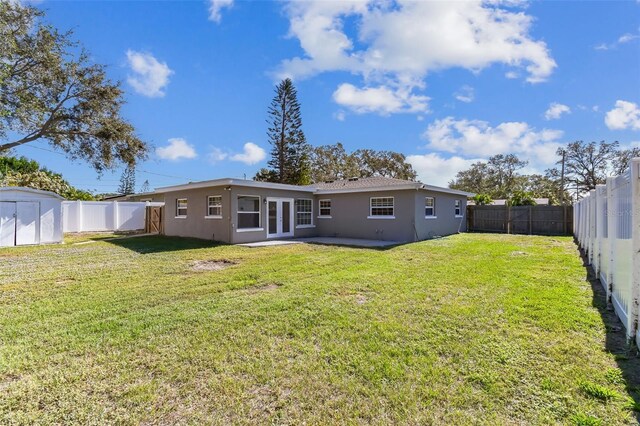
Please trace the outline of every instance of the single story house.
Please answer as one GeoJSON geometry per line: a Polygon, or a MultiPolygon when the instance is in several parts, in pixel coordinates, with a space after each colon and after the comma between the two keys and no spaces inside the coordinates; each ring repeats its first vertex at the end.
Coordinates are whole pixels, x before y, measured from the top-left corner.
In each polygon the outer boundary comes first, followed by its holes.
{"type": "Polygon", "coordinates": [[[125,199],[133,201],[163,201],[165,205],[163,217],[164,234],[172,236],[192,237],[236,244],[261,241],[274,238],[319,237],[334,237],[385,240],[403,242],[417,241],[455,233],[466,230],[465,214],[468,192],[433,186],[417,182],[381,177],[370,177],[331,181],[305,186],[301,186],[227,178],[160,188],[151,193],[129,195],[125,199]]]}

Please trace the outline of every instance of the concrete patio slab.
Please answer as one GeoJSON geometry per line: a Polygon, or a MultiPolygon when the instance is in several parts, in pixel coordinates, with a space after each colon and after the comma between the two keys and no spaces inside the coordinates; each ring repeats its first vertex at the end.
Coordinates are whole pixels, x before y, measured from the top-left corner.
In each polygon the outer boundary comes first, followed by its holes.
{"type": "Polygon", "coordinates": [[[401,242],[395,241],[388,241],[350,238],[328,237],[310,237],[308,238],[301,238],[286,240],[272,240],[250,243],[239,244],[240,246],[251,247],[266,247],[284,245],[307,243],[313,244],[334,245],[370,248],[382,248],[401,244],[401,242]]]}
{"type": "Polygon", "coordinates": [[[284,245],[298,244],[302,244],[302,241],[298,240],[290,239],[292,240],[269,240],[250,243],[246,243],[238,244],[239,246],[250,247],[254,248],[257,247],[266,247],[284,245]]]}
{"type": "Polygon", "coordinates": [[[316,244],[335,245],[371,248],[382,248],[401,244],[401,242],[397,241],[374,240],[366,239],[346,238],[332,237],[312,237],[308,238],[298,238],[297,241],[316,244]]]}

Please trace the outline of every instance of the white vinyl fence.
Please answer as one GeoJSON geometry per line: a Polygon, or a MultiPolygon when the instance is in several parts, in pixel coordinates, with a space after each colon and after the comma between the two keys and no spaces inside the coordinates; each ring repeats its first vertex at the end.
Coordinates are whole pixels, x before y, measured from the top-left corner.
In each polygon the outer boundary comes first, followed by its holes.
{"type": "Polygon", "coordinates": [[[63,228],[63,232],[119,231],[127,231],[140,230],[145,228],[145,224],[146,206],[151,205],[164,204],[162,203],[135,202],[101,201],[64,201],[62,204],[63,228]]]}
{"type": "Polygon", "coordinates": [[[584,198],[574,205],[574,235],[579,245],[583,250],[606,291],[607,296],[625,327],[628,339],[636,338],[636,343],[640,345],[640,335],[638,331],[640,287],[640,158],[634,158],[628,171],[620,176],[608,178],[606,185],[599,185],[584,198]]]}

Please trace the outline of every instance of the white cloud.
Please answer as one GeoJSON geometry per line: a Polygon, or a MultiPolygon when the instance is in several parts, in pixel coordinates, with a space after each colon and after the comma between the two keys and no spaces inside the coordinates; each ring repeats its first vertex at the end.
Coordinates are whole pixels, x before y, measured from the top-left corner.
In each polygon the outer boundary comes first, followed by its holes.
{"type": "Polygon", "coordinates": [[[618,38],[618,43],[622,44],[630,42],[636,39],[640,38],[640,35],[636,34],[627,33],[618,38]]]}
{"type": "Polygon", "coordinates": [[[126,54],[128,60],[128,64],[134,74],[128,76],[127,81],[134,89],[136,92],[149,97],[163,97],[165,94],[164,90],[169,82],[169,78],[174,72],[163,62],[159,62],[154,56],[149,53],[145,53],[128,50],[126,54]]]}
{"type": "Polygon", "coordinates": [[[615,42],[607,44],[608,43],[601,43],[593,47],[596,50],[608,50],[615,49],[622,44],[626,44],[635,40],[640,39],[640,34],[625,33],[616,40],[615,42]]]}
{"type": "MultiPolygon", "coordinates": [[[[556,67],[545,42],[533,39],[529,34],[532,18],[521,10],[514,10],[500,2],[489,2],[478,0],[459,2],[410,1],[400,0],[393,2],[369,0],[343,2],[311,1],[289,1],[285,7],[290,23],[289,36],[298,39],[305,55],[285,60],[280,65],[278,77],[306,78],[323,72],[346,71],[362,77],[363,83],[358,93],[351,88],[351,93],[358,96],[384,95],[391,107],[370,107],[357,102],[357,107],[366,112],[411,112],[411,105],[398,106],[397,101],[412,97],[421,97],[413,90],[424,90],[424,78],[431,72],[451,68],[463,68],[476,72],[498,62],[525,72],[527,81],[534,83],[546,80],[556,67]],[[397,92],[391,97],[388,92],[397,92]]],[[[416,100],[421,105],[424,110],[424,101],[416,100]]],[[[516,76],[510,72],[509,78],[516,76]]]]}
{"type": "Polygon", "coordinates": [[[207,157],[210,162],[215,164],[228,158],[228,153],[225,152],[218,148],[213,147],[207,156],[207,157]]]}
{"type": "Polygon", "coordinates": [[[563,132],[559,130],[547,129],[537,131],[524,122],[504,122],[492,128],[486,121],[461,119],[457,121],[452,117],[447,117],[431,123],[422,136],[429,141],[427,147],[433,150],[455,154],[465,157],[487,157],[497,154],[513,153],[541,164],[551,164],[556,161],[555,153],[560,144],[559,139],[563,136],[563,132]]]}
{"type": "Polygon", "coordinates": [[[519,73],[518,73],[514,71],[509,71],[505,73],[505,77],[509,79],[515,79],[519,78],[519,73]]]}
{"type": "Polygon", "coordinates": [[[571,113],[570,107],[566,105],[554,102],[549,105],[549,106],[544,115],[545,119],[548,120],[559,119],[563,114],[567,114],[571,113]]]}
{"type": "Polygon", "coordinates": [[[229,156],[230,160],[244,163],[248,165],[252,165],[258,163],[262,161],[266,158],[266,153],[264,149],[255,144],[251,142],[246,142],[243,147],[243,153],[234,154],[229,156]]]}
{"type": "Polygon", "coordinates": [[[339,110],[333,114],[333,117],[337,120],[342,122],[345,121],[346,117],[346,115],[345,111],[341,110],[339,110]]]}
{"type": "Polygon", "coordinates": [[[454,179],[457,172],[467,169],[474,163],[478,161],[486,161],[480,158],[474,159],[467,159],[457,156],[446,158],[436,153],[430,153],[421,155],[407,155],[407,162],[411,164],[418,174],[418,179],[422,182],[433,185],[446,187],[450,181],[454,179]]]}
{"type": "Polygon", "coordinates": [[[234,0],[209,0],[209,20],[219,23],[221,20],[222,16],[221,11],[226,8],[230,8],[233,6],[234,0]]]}
{"type": "Polygon", "coordinates": [[[172,138],[168,140],[169,144],[164,147],[158,147],[156,150],[156,154],[162,159],[172,160],[173,161],[183,159],[192,159],[197,157],[197,153],[192,145],[182,138],[172,138]]]}
{"type": "Polygon", "coordinates": [[[408,90],[399,89],[395,91],[386,86],[374,87],[367,87],[360,89],[348,83],[342,83],[333,94],[333,98],[335,102],[358,113],[365,113],[374,112],[383,115],[388,115],[392,113],[413,112],[428,112],[428,97],[413,94],[408,90]]]}
{"type": "Polygon", "coordinates": [[[473,87],[466,85],[464,85],[454,94],[455,98],[459,101],[467,103],[473,102],[475,98],[475,92],[473,87]]]}
{"type": "Polygon", "coordinates": [[[640,109],[636,103],[621,100],[617,100],[615,104],[615,108],[607,112],[605,118],[605,123],[608,128],[612,130],[622,130],[627,129],[636,130],[640,130],[640,109]]]}

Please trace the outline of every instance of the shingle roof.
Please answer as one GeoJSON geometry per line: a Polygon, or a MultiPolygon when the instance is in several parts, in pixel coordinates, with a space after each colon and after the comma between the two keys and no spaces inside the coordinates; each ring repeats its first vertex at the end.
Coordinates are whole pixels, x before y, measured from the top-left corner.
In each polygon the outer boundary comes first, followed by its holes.
{"type": "Polygon", "coordinates": [[[414,186],[420,186],[420,183],[406,180],[375,176],[377,177],[369,177],[338,180],[313,184],[312,186],[319,190],[355,189],[361,189],[386,187],[403,186],[411,185],[414,186]]]}

